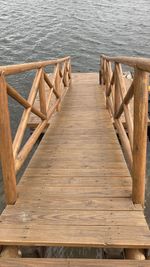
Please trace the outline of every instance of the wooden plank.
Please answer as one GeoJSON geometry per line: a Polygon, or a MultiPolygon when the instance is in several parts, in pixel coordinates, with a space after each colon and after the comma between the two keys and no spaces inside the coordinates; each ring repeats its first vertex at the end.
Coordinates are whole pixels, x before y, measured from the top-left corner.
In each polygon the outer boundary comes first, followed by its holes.
{"type": "Polygon", "coordinates": [[[111,188],[104,187],[106,188],[92,187],[68,187],[70,188],[64,187],[52,187],[49,185],[47,185],[43,184],[42,186],[37,184],[37,186],[35,187],[23,186],[19,185],[18,187],[18,191],[20,195],[24,196],[24,200],[27,196],[26,192],[28,191],[28,196],[37,194],[39,195],[43,195],[43,196],[47,194],[52,196],[56,196],[69,197],[73,196],[74,198],[79,197],[89,196],[89,200],[91,198],[97,197],[96,198],[101,197],[105,198],[109,197],[114,197],[118,198],[125,197],[131,197],[131,187],[123,187],[111,188]],[[30,190],[27,189],[31,188],[30,189],[30,190]],[[39,189],[40,187],[40,191],[39,189]]]}
{"type": "Polygon", "coordinates": [[[137,226],[91,226],[67,226],[53,225],[42,225],[34,224],[29,225],[18,223],[20,224],[3,224],[0,229],[0,244],[6,245],[41,246],[54,246],[77,247],[99,247],[128,248],[150,248],[150,233],[147,227],[137,226]]]}
{"type": "Polygon", "coordinates": [[[40,185],[47,183],[50,187],[55,187],[59,186],[64,187],[73,187],[71,186],[85,187],[86,184],[86,187],[99,187],[103,188],[103,187],[107,188],[110,186],[111,188],[124,187],[130,187],[132,182],[131,178],[129,177],[118,177],[120,176],[111,177],[111,176],[103,178],[99,176],[100,177],[93,177],[95,176],[90,177],[70,176],[69,177],[65,176],[52,176],[48,175],[42,176],[42,178],[41,180],[41,176],[34,176],[30,175],[32,176],[24,176],[24,178],[20,183],[21,186],[36,186],[37,184],[40,185]]]}
{"type": "Polygon", "coordinates": [[[127,176],[129,175],[129,171],[125,168],[119,169],[118,168],[114,169],[105,167],[106,168],[91,168],[93,169],[83,167],[82,169],[80,168],[71,168],[73,169],[67,168],[53,168],[53,169],[47,166],[47,168],[38,168],[38,169],[35,167],[31,168],[31,166],[29,166],[25,173],[27,175],[31,175],[35,176],[40,174],[40,176],[42,176],[46,174],[50,175],[61,176],[63,172],[63,176],[68,176],[72,175],[79,176],[104,176],[102,177],[109,176],[127,176]]]}
{"type": "Polygon", "coordinates": [[[149,261],[125,260],[111,260],[91,259],[45,259],[32,259],[34,258],[26,259],[16,259],[10,258],[12,259],[0,259],[0,266],[7,267],[36,267],[34,266],[41,267],[149,267],[149,261]]]}
{"type": "Polygon", "coordinates": [[[4,212],[1,218],[2,224],[1,222],[1,227],[6,224],[10,224],[10,225],[22,223],[28,227],[39,225],[49,226],[53,227],[59,225],[77,226],[77,227],[82,225],[87,226],[134,226],[136,220],[136,226],[145,226],[145,219],[142,211],[108,211],[76,210],[72,211],[64,210],[53,210],[49,213],[47,212],[47,208],[42,207],[38,207],[38,212],[31,207],[28,206],[27,208],[21,209],[15,207],[7,209],[7,213],[4,212]]]}
{"type": "MultiPolygon", "coordinates": [[[[31,205],[31,200],[32,202],[32,208],[36,210],[40,207],[46,208],[45,207],[47,206],[49,210],[57,209],[58,210],[106,210],[104,211],[111,210],[118,211],[118,210],[122,211],[135,210],[142,210],[142,209],[141,205],[135,205],[132,203],[130,198],[91,198],[87,197],[79,198],[69,198],[62,196],[58,196],[52,197],[48,195],[40,196],[37,197],[39,198],[33,199],[32,195],[31,195],[26,198],[26,202],[24,202],[24,198],[20,195],[20,197],[17,202],[16,204],[16,208],[19,208],[23,210],[26,208],[28,209],[31,205]]],[[[9,207],[6,208],[9,209],[9,207]]]]}

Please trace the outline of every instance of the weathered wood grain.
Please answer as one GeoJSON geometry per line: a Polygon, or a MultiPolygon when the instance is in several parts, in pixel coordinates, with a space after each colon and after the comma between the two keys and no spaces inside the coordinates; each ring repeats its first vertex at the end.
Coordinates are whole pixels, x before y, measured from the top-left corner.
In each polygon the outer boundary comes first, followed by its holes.
{"type": "Polygon", "coordinates": [[[60,112],[54,116],[52,122],[26,170],[18,186],[19,197],[15,205],[11,207],[7,207],[0,218],[0,244],[6,245],[45,246],[107,247],[134,248],[148,248],[150,245],[150,233],[144,217],[141,205],[134,205],[131,198],[132,188],[132,181],[108,112],[105,108],[105,104],[103,94],[98,85],[98,76],[90,74],[74,74],[72,88],[69,90],[63,102],[60,112]]]}
{"type": "Polygon", "coordinates": [[[0,267],[36,267],[34,266],[41,267],[121,267],[149,267],[149,261],[126,260],[114,260],[86,259],[35,259],[31,258],[29,259],[0,259],[0,267]]]}

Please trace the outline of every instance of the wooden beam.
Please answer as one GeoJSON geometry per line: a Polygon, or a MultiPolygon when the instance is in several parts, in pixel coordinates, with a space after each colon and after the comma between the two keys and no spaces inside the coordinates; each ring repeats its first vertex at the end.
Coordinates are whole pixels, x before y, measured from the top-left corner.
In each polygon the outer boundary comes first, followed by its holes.
{"type": "Polygon", "coordinates": [[[134,92],[134,83],[133,81],[125,96],[118,110],[117,112],[116,110],[116,113],[115,118],[118,119],[121,115],[124,109],[123,108],[125,104],[127,105],[133,96],[134,92]]]}
{"type": "Polygon", "coordinates": [[[45,118],[46,120],[46,116],[36,108],[30,105],[28,101],[17,92],[16,89],[15,89],[7,83],[7,92],[9,96],[10,96],[25,108],[27,108],[25,109],[31,108],[31,112],[38,116],[39,117],[44,120],[45,118]]]}
{"type": "Polygon", "coordinates": [[[21,252],[17,246],[4,246],[0,254],[0,258],[4,258],[2,259],[7,258],[5,259],[14,258],[20,258],[22,254],[21,253],[21,252]]]}
{"type": "Polygon", "coordinates": [[[64,65],[65,63],[64,70],[64,75],[63,80],[65,88],[66,87],[68,87],[68,73],[67,68],[67,64],[65,61],[64,65]]]}
{"type": "Polygon", "coordinates": [[[50,89],[53,88],[53,91],[56,97],[59,98],[60,97],[58,93],[55,88],[55,87],[51,82],[49,77],[45,72],[44,74],[44,78],[47,84],[50,88],[50,89]]]}
{"type": "Polygon", "coordinates": [[[71,59],[69,59],[68,63],[69,67],[68,76],[70,81],[69,82],[69,87],[71,84],[72,78],[72,74],[71,63],[71,59]]]}
{"type": "Polygon", "coordinates": [[[66,57],[64,58],[52,60],[43,61],[39,62],[34,62],[21,64],[13,65],[4,66],[0,66],[0,71],[4,71],[5,73],[5,75],[10,75],[20,73],[27,71],[34,70],[32,69],[37,69],[45,67],[49,65],[52,65],[64,62],[64,61],[68,61],[70,58],[71,57],[66,57]]]}
{"type": "Polygon", "coordinates": [[[147,73],[136,68],[135,70],[134,81],[134,125],[133,158],[133,170],[132,174],[133,178],[133,189],[132,194],[133,202],[136,204],[140,204],[144,206],[145,192],[145,186],[146,164],[146,160],[147,138],[147,124],[148,102],[148,84],[149,80],[148,77],[148,73],[147,73]]]}
{"type": "MultiPolygon", "coordinates": [[[[29,116],[31,111],[31,107],[27,108],[29,109],[24,110],[23,114],[22,115],[21,120],[16,133],[13,143],[13,150],[14,158],[16,158],[18,152],[24,135],[26,129],[29,116]]],[[[42,72],[42,69],[38,70],[35,76],[30,93],[28,99],[28,103],[29,101],[30,106],[32,106],[35,100],[37,93],[40,80],[42,72]]]]}
{"type": "MultiPolygon", "coordinates": [[[[125,119],[127,127],[129,139],[131,147],[132,150],[133,148],[133,119],[131,115],[130,110],[128,105],[124,104],[123,106],[125,119]]],[[[123,75],[121,64],[117,64],[116,67],[116,71],[119,85],[121,100],[123,102],[124,97],[126,94],[126,88],[125,81],[123,75]]]]}
{"type": "Polygon", "coordinates": [[[116,120],[116,118],[114,121],[116,129],[117,129],[119,136],[122,146],[125,158],[129,169],[130,173],[132,172],[132,153],[128,137],[120,119],[116,120]]]}
{"type": "Polygon", "coordinates": [[[39,84],[39,93],[40,105],[40,109],[43,114],[46,115],[46,101],[45,86],[44,75],[43,70],[42,72],[39,84]]]}
{"type": "Polygon", "coordinates": [[[8,204],[14,204],[17,198],[16,183],[15,169],[14,162],[12,145],[12,141],[10,124],[10,120],[8,106],[7,86],[5,80],[3,73],[0,73],[0,141],[1,159],[2,171],[4,184],[4,188],[6,200],[7,205],[8,204]]]}
{"type": "Polygon", "coordinates": [[[144,250],[140,249],[125,249],[125,257],[126,259],[135,260],[145,260],[145,257],[144,250]]]}
{"type": "Polygon", "coordinates": [[[47,122],[47,120],[45,120],[41,122],[34,131],[33,133],[28,140],[22,149],[19,153],[15,161],[15,169],[16,173],[19,171],[26,159],[31,150],[36,142],[40,135],[43,131],[46,126],[47,122]]]}
{"type": "Polygon", "coordinates": [[[109,96],[110,96],[110,95],[112,91],[112,86],[114,82],[115,76],[115,71],[114,71],[111,78],[110,84],[107,91],[106,95],[109,96]]]}
{"type": "Polygon", "coordinates": [[[22,149],[19,153],[16,159],[15,164],[15,168],[16,174],[19,171],[26,159],[28,155],[32,149],[34,145],[45,128],[49,120],[56,109],[60,101],[58,98],[55,103],[47,112],[47,120],[45,120],[38,124],[37,128],[35,129],[33,133],[28,140],[22,149]]]}
{"type": "Polygon", "coordinates": [[[108,57],[104,55],[102,55],[103,59],[113,62],[119,63],[130,66],[136,68],[140,69],[144,71],[150,72],[150,59],[148,58],[144,58],[130,57],[126,57],[122,56],[118,57],[108,57]]]}
{"type": "Polygon", "coordinates": [[[121,103],[120,89],[119,86],[119,77],[117,75],[117,69],[118,63],[116,63],[115,66],[115,70],[114,70],[116,74],[115,77],[115,83],[114,87],[115,85],[114,100],[114,115],[119,108],[121,103]]]}

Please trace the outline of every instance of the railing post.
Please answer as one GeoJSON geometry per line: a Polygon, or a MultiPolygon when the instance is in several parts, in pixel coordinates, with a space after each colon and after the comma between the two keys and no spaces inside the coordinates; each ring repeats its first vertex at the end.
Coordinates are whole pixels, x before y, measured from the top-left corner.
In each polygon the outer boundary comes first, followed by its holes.
{"type": "Polygon", "coordinates": [[[114,99],[114,114],[116,114],[116,111],[117,113],[119,107],[121,103],[120,93],[119,86],[118,78],[117,74],[116,67],[118,64],[119,63],[115,63],[115,76],[114,81],[115,79],[115,84],[114,99]]]}
{"type": "Polygon", "coordinates": [[[107,62],[106,59],[103,58],[103,84],[106,85],[106,84],[107,72],[106,74],[107,71],[106,66],[107,62]]]}
{"type": "Polygon", "coordinates": [[[12,146],[12,141],[10,125],[10,121],[8,107],[8,103],[7,88],[5,80],[3,73],[0,73],[0,141],[1,159],[2,171],[4,184],[4,188],[6,199],[6,203],[9,204],[14,204],[16,200],[17,196],[16,187],[16,180],[15,169],[13,153],[12,146]]]}
{"type": "Polygon", "coordinates": [[[58,105],[57,106],[56,110],[59,112],[61,108],[61,96],[62,92],[61,91],[60,80],[61,80],[59,72],[60,68],[59,63],[57,66],[57,70],[55,82],[55,86],[56,90],[60,97],[60,101],[58,105]]]}
{"type": "Polygon", "coordinates": [[[40,105],[40,109],[42,113],[46,115],[47,114],[46,107],[46,97],[45,88],[44,73],[42,69],[42,72],[39,84],[39,93],[40,105]]]}
{"type": "Polygon", "coordinates": [[[132,173],[133,179],[132,198],[134,203],[143,205],[144,207],[145,191],[145,186],[146,164],[146,159],[147,137],[147,129],[148,107],[148,73],[145,72],[136,68],[135,70],[134,81],[134,126],[133,147],[133,166],[132,173]]]}
{"type": "Polygon", "coordinates": [[[99,75],[99,84],[102,85],[103,85],[103,57],[100,58],[100,62],[99,75]]]}
{"type": "Polygon", "coordinates": [[[68,75],[67,66],[67,62],[65,62],[65,66],[64,75],[64,83],[67,88],[68,86],[68,75]]]}
{"type": "Polygon", "coordinates": [[[71,58],[69,61],[69,80],[70,78],[69,84],[70,89],[72,86],[72,73],[71,62],[71,58]]]}

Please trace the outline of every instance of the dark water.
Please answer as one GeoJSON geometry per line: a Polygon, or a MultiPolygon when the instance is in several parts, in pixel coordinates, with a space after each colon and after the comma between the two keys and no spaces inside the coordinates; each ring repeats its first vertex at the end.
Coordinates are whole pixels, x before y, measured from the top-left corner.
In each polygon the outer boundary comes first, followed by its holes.
{"type": "MultiPolygon", "coordinates": [[[[34,1],[28,0],[8,0],[4,1],[0,0],[0,65],[13,64],[32,61],[45,60],[52,58],[62,57],[69,54],[72,58],[73,71],[98,71],[99,59],[100,54],[121,55],[150,57],[150,51],[149,47],[150,39],[150,0],[134,0],[130,1],[118,0],[67,0],[63,1],[57,0],[38,0],[34,1]]],[[[24,74],[16,77],[10,80],[24,96],[28,95],[30,89],[32,74],[28,77],[24,74]]],[[[10,102],[13,136],[16,131],[22,109],[14,102],[10,102]]],[[[150,205],[149,180],[147,177],[147,201],[146,216],[150,223],[150,205]]],[[[149,143],[147,170],[148,177],[150,177],[150,146],[149,143]]],[[[25,138],[29,137],[29,132],[26,132],[25,138]]],[[[3,190],[1,185],[0,194],[3,195],[3,190]]],[[[96,253],[87,251],[82,254],[96,253]]],[[[3,202],[1,196],[0,207],[3,202]]],[[[83,253],[79,250],[79,255],[83,253]]],[[[99,252],[96,251],[97,258],[99,252]]]]}

